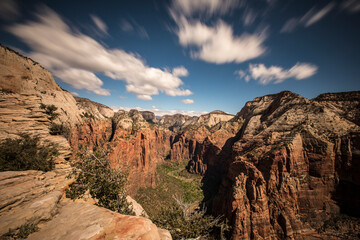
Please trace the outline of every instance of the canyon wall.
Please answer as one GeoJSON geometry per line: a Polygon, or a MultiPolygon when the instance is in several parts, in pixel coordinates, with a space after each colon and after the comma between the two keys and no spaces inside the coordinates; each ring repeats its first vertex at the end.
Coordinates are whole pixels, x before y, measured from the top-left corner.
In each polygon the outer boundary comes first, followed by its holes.
{"type": "Polygon", "coordinates": [[[244,123],[236,138],[232,140],[231,148],[223,148],[219,156],[227,156],[227,160],[222,162],[227,163],[226,171],[223,175],[218,191],[213,200],[212,208],[214,213],[223,214],[230,220],[233,227],[232,239],[292,239],[306,239],[305,235],[322,226],[324,221],[338,215],[343,212],[360,217],[360,181],[357,173],[360,169],[360,128],[356,117],[359,111],[360,93],[344,93],[334,94],[329,97],[323,96],[319,99],[309,100],[291,92],[282,92],[278,94],[256,98],[246,104],[236,117],[244,119],[244,123]]]}

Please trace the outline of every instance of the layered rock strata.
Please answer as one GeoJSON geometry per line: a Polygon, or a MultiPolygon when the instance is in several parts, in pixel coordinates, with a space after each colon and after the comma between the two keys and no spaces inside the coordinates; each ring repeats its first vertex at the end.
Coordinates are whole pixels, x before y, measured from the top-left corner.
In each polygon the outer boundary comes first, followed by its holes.
{"type": "Polygon", "coordinates": [[[212,204],[214,213],[223,214],[230,220],[233,227],[232,239],[292,239],[306,239],[305,235],[313,232],[322,225],[324,221],[345,212],[352,215],[360,216],[360,181],[357,173],[360,169],[360,127],[354,117],[359,113],[360,93],[345,93],[325,95],[312,101],[290,92],[281,93],[257,98],[247,103],[243,109],[237,114],[236,118],[244,119],[244,123],[236,138],[232,140],[230,149],[223,149],[219,155],[226,156],[226,171],[222,178],[220,186],[212,204]]]}

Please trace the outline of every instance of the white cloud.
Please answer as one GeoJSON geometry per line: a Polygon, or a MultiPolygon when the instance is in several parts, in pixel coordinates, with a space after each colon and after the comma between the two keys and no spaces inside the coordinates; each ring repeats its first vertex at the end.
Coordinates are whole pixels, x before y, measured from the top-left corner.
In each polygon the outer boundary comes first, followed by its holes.
{"type": "Polygon", "coordinates": [[[139,56],[119,49],[108,49],[92,38],[77,31],[73,31],[61,18],[61,17],[49,8],[44,8],[41,13],[37,13],[37,21],[31,21],[13,25],[8,27],[8,31],[18,37],[32,48],[32,52],[28,55],[37,61],[52,72],[63,81],[69,83],[75,88],[80,89],[84,88],[97,94],[104,95],[110,95],[109,90],[102,88],[103,82],[93,73],[102,73],[115,80],[121,80],[125,82],[127,90],[132,93],[139,95],[141,99],[148,98],[140,95],[155,95],[160,93],[164,93],[170,96],[187,96],[192,94],[191,90],[179,88],[184,84],[179,77],[167,71],[147,66],[139,56]]]}
{"type": "Polygon", "coordinates": [[[298,63],[289,69],[284,69],[278,66],[273,66],[267,67],[263,64],[250,64],[247,73],[241,70],[237,71],[236,73],[247,82],[251,79],[258,80],[260,84],[265,85],[272,83],[276,83],[274,84],[280,83],[290,78],[294,78],[300,80],[310,77],[317,73],[318,67],[308,63],[298,63]]]}
{"type": "Polygon", "coordinates": [[[242,5],[242,1],[236,0],[224,0],[226,1],[220,0],[174,0],[172,3],[172,9],[175,11],[180,12],[186,16],[191,16],[198,13],[203,14],[205,14],[209,16],[217,13],[222,15],[227,13],[235,8],[240,6],[242,5]]]}
{"type": "Polygon", "coordinates": [[[108,34],[107,30],[108,28],[106,24],[98,17],[94,15],[90,15],[91,18],[94,23],[98,28],[98,29],[102,31],[103,33],[108,34]]]}
{"type": "Polygon", "coordinates": [[[193,104],[194,102],[194,100],[190,99],[184,99],[180,102],[183,102],[185,104],[193,104]]]}
{"type": "Polygon", "coordinates": [[[265,31],[255,34],[250,34],[244,33],[240,36],[234,36],[232,27],[220,20],[214,27],[210,27],[198,21],[193,21],[189,22],[186,18],[182,18],[177,22],[179,28],[177,32],[180,44],[183,46],[196,46],[198,49],[192,52],[192,57],[201,59],[205,61],[219,64],[233,62],[240,63],[260,56],[265,53],[266,48],[262,45],[266,38],[265,31]]]}
{"type": "Polygon", "coordinates": [[[137,95],[137,98],[141,100],[148,101],[152,100],[152,97],[149,95],[137,95]]]}
{"type": "Polygon", "coordinates": [[[53,69],[53,73],[63,81],[71,85],[76,89],[86,89],[93,92],[98,95],[108,96],[110,95],[110,91],[106,89],[102,89],[103,82],[93,73],[85,70],[72,68],[66,68],[68,69],[54,70],[53,69]]]}
{"type": "Polygon", "coordinates": [[[138,107],[133,108],[125,107],[120,107],[112,106],[111,108],[116,112],[120,110],[130,111],[131,109],[135,109],[139,111],[148,111],[152,112],[157,116],[169,115],[180,114],[191,116],[198,116],[203,115],[209,113],[207,112],[190,111],[180,110],[164,110],[156,108],[149,109],[145,109],[138,107]]]}
{"type": "Polygon", "coordinates": [[[0,3],[0,18],[2,19],[9,20],[13,20],[20,15],[19,10],[17,2],[14,0],[1,0],[0,3]]]}
{"type": "MultiPolygon", "coordinates": [[[[173,0],[171,7],[169,9],[169,13],[178,27],[173,31],[177,34],[180,44],[184,47],[190,47],[190,53],[191,57],[204,60],[204,61],[219,64],[234,62],[239,63],[261,56],[266,50],[263,44],[266,38],[265,31],[252,34],[244,33],[239,36],[234,35],[232,26],[219,19],[216,24],[210,26],[204,23],[200,20],[204,14],[208,16],[225,14],[237,7],[244,7],[245,0],[229,0],[225,1],[219,0],[173,0]],[[200,19],[195,19],[194,16],[200,16],[200,19]]],[[[244,9],[244,24],[250,25],[255,19],[256,13],[249,9],[244,9]]]]}
{"type": "Polygon", "coordinates": [[[76,92],[69,92],[74,96],[78,96],[80,95],[76,92]]]}
{"type": "Polygon", "coordinates": [[[286,21],[282,28],[279,32],[292,32],[296,27],[300,26],[309,27],[323,18],[335,7],[335,3],[331,2],[323,8],[317,11],[316,10],[315,8],[311,8],[305,15],[300,18],[292,18],[286,21]]]}
{"type": "Polygon", "coordinates": [[[127,99],[129,97],[123,96],[119,96],[120,99],[127,99]]]}
{"type": "Polygon", "coordinates": [[[181,76],[185,77],[189,75],[189,73],[187,69],[185,67],[181,66],[180,67],[174,68],[173,68],[172,72],[174,76],[181,77],[181,76]]]}

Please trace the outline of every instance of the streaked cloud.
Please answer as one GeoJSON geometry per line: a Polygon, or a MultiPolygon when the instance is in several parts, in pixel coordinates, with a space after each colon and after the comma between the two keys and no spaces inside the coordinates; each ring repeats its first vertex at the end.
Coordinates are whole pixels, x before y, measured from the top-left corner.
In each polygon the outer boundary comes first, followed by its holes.
{"type": "MultiPolygon", "coordinates": [[[[233,7],[242,6],[244,1],[201,0],[197,1],[189,0],[174,0],[169,10],[170,14],[177,26],[174,31],[178,37],[179,43],[184,47],[189,48],[191,57],[195,59],[200,59],[207,62],[219,64],[234,62],[239,63],[258,57],[264,54],[266,49],[263,45],[266,38],[266,31],[264,30],[253,34],[243,33],[238,36],[234,34],[232,26],[219,19],[215,24],[208,25],[202,22],[203,18],[195,19],[193,15],[204,13],[207,15],[221,15],[229,12],[233,7]]],[[[251,24],[255,19],[255,13],[248,9],[244,21],[245,24],[251,24]]]]}
{"type": "Polygon", "coordinates": [[[145,28],[139,24],[133,19],[130,19],[129,21],[126,19],[122,19],[120,23],[120,27],[122,31],[127,32],[134,32],[140,36],[140,37],[145,39],[149,39],[149,36],[145,28]]]}
{"type": "Polygon", "coordinates": [[[148,111],[152,112],[157,116],[169,115],[180,114],[191,116],[198,116],[203,115],[209,113],[207,112],[190,111],[180,110],[165,110],[157,108],[146,109],[138,107],[131,108],[127,107],[122,107],[112,106],[111,108],[116,112],[120,110],[130,111],[131,109],[135,109],[139,111],[148,111]]]}
{"type": "Polygon", "coordinates": [[[333,2],[328,3],[326,6],[319,10],[318,10],[314,7],[309,10],[304,16],[296,18],[292,18],[286,21],[282,28],[279,32],[291,32],[296,28],[300,26],[307,27],[308,27],[319,21],[323,18],[335,7],[335,3],[333,2]]]}
{"type": "Polygon", "coordinates": [[[195,50],[191,52],[191,57],[205,60],[203,61],[219,64],[233,62],[240,63],[260,56],[265,53],[266,49],[263,44],[266,38],[266,34],[265,31],[254,34],[250,34],[244,33],[239,36],[235,36],[231,26],[220,20],[218,22],[215,26],[208,26],[198,21],[188,21],[185,17],[178,21],[178,31],[176,32],[178,36],[180,44],[185,47],[195,46],[195,50]]]}
{"type": "Polygon", "coordinates": [[[266,85],[270,83],[278,84],[290,78],[294,78],[297,80],[301,80],[312,76],[317,73],[318,67],[312,64],[306,63],[298,63],[289,69],[284,69],[278,66],[273,66],[267,67],[263,64],[249,64],[249,68],[246,72],[242,70],[234,72],[241,78],[248,82],[252,79],[258,81],[261,85],[266,85]]]}
{"type": "Polygon", "coordinates": [[[20,14],[19,9],[19,7],[16,0],[1,0],[0,3],[0,18],[6,20],[13,20],[17,18],[20,14]]]}
{"type": "Polygon", "coordinates": [[[222,15],[227,13],[235,8],[243,5],[243,1],[237,0],[224,0],[226,1],[220,0],[175,0],[172,2],[172,6],[171,8],[175,11],[180,12],[184,15],[188,17],[192,16],[195,14],[204,14],[209,16],[211,15],[218,14],[222,15]]]}
{"type": "Polygon", "coordinates": [[[245,8],[242,19],[243,21],[244,26],[248,26],[252,24],[253,24],[257,17],[257,13],[253,10],[250,8],[245,8]]]}
{"type": "Polygon", "coordinates": [[[360,0],[343,0],[341,4],[341,8],[344,10],[348,11],[350,13],[355,13],[360,12],[360,0]]]}
{"type": "Polygon", "coordinates": [[[110,90],[102,88],[103,82],[96,74],[101,73],[115,80],[121,80],[125,82],[127,91],[136,94],[140,99],[149,100],[152,95],[156,95],[160,93],[164,93],[169,96],[187,96],[193,94],[190,90],[180,88],[183,84],[182,80],[176,75],[168,71],[147,66],[138,54],[126,52],[121,49],[110,49],[104,46],[92,38],[78,31],[72,30],[70,26],[66,24],[60,16],[50,9],[45,7],[41,12],[37,13],[37,20],[12,25],[6,29],[19,38],[29,46],[33,51],[28,55],[51,71],[64,82],[68,83],[77,89],[86,89],[100,95],[110,95],[110,90]]]}
{"type": "Polygon", "coordinates": [[[108,28],[107,26],[98,16],[94,15],[90,15],[90,16],[92,20],[99,30],[106,34],[106,35],[108,34],[107,30],[108,28]]]}
{"type": "Polygon", "coordinates": [[[74,96],[78,96],[80,95],[76,92],[69,92],[74,96]]]}
{"type": "Polygon", "coordinates": [[[190,99],[184,99],[180,102],[183,102],[185,104],[193,104],[194,102],[194,100],[190,99]]]}

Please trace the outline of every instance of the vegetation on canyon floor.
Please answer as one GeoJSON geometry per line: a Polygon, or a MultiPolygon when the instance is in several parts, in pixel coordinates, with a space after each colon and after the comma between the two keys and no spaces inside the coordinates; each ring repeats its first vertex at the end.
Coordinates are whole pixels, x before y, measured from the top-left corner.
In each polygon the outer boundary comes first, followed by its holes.
{"type": "Polygon", "coordinates": [[[223,239],[224,232],[230,228],[222,222],[220,218],[216,218],[210,215],[206,214],[206,209],[199,207],[204,197],[202,189],[201,176],[187,172],[186,167],[188,161],[178,162],[171,162],[167,161],[163,164],[158,166],[157,170],[158,176],[158,184],[156,188],[148,187],[140,189],[135,197],[137,201],[141,204],[149,215],[152,221],[159,227],[169,230],[174,240],[175,239],[195,238],[200,236],[210,238],[210,234],[216,229],[219,235],[217,239],[223,239]]]}
{"type": "Polygon", "coordinates": [[[20,134],[18,138],[14,139],[8,138],[1,142],[0,147],[0,171],[17,171],[34,170],[49,171],[53,169],[54,165],[54,158],[58,155],[58,151],[57,146],[52,143],[44,141],[42,144],[39,137],[33,137],[28,134],[20,134]]]}
{"type": "Polygon", "coordinates": [[[88,151],[85,151],[78,153],[78,157],[73,161],[74,172],[70,175],[75,177],[75,182],[69,186],[71,188],[66,190],[66,197],[73,199],[81,198],[88,191],[92,198],[97,199],[97,205],[122,214],[134,215],[131,205],[126,199],[126,190],[125,188],[127,176],[119,169],[112,169],[105,150],[99,148],[92,152],[88,151]]]}

